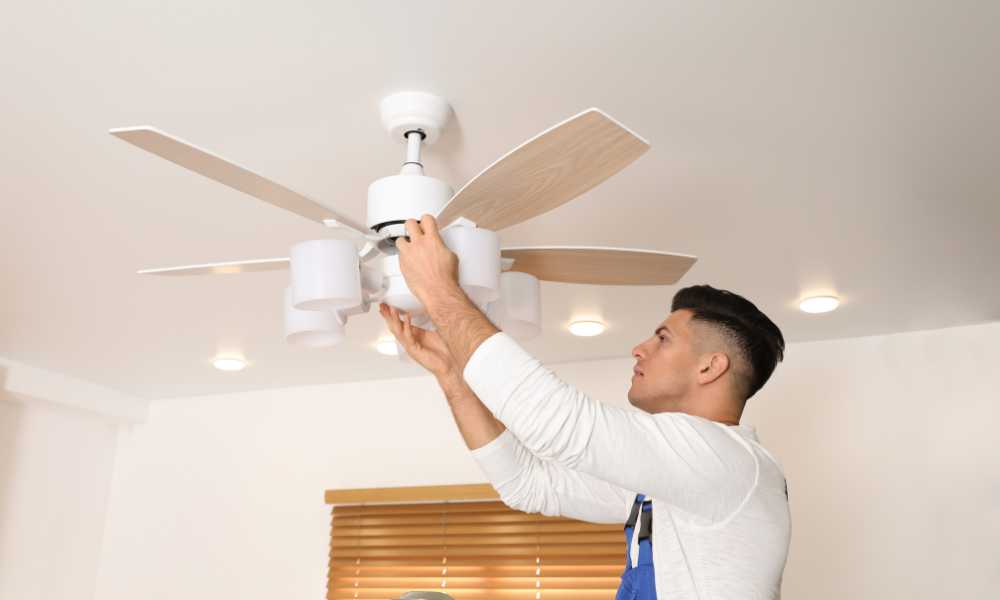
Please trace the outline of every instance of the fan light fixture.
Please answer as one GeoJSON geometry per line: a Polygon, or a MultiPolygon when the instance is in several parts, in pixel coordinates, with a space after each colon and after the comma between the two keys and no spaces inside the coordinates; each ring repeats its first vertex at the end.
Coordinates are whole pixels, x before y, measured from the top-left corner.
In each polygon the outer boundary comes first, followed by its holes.
{"type": "Polygon", "coordinates": [[[528,273],[505,271],[500,275],[500,297],[487,306],[486,315],[497,327],[518,340],[526,340],[537,336],[541,330],[540,286],[538,278],[528,273]]]}
{"type": "Polygon", "coordinates": [[[218,369],[224,371],[239,371],[244,369],[248,365],[245,359],[241,357],[231,356],[217,356],[213,362],[213,366],[218,369]]]}
{"type": "Polygon", "coordinates": [[[395,339],[391,337],[383,337],[376,342],[375,349],[381,354],[389,356],[394,356],[398,355],[398,348],[395,339]]]}
{"type": "Polygon", "coordinates": [[[834,296],[815,296],[804,299],[800,303],[799,308],[806,313],[822,313],[831,312],[839,306],[839,299],[834,296]]]}
{"type": "Polygon", "coordinates": [[[605,331],[606,325],[600,321],[588,320],[581,320],[570,323],[569,329],[572,334],[583,337],[590,337],[599,335],[605,331]]]}
{"type": "MultiPolygon", "coordinates": [[[[404,91],[385,97],[378,106],[384,128],[394,141],[405,145],[405,160],[397,173],[375,180],[368,188],[363,222],[348,217],[361,207],[317,201],[213,153],[150,126],[115,128],[109,132],[119,139],[201,175],[326,228],[328,234],[292,245],[289,256],[218,262],[140,270],[144,274],[163,276],[248,273],[289,269],[289,280],[284,293],[285,337],[288,342],[313,347],[330,347],[344,341],[347,319],[367,313],[373,303],[385,303],[416,318],[426,316],[425,307],[409,289],[399,267],[397,240],[407,235],[406,221],[434,214],[444,244],[458,257],[458,282],[470,299],[500,328],[521,341],[541,333],[540,281],[594,285],[672,285],[696,262],[694,256],[651,250],[597,246],[538,246],[500,247],[498,232],[568,203],[633,162],[649,149],[649,143],[597,108],[588,109],[537,134],[501,157],[454,192],[449,183],[424,173],[422,150],[439,138],[452,110],[446,99],[425,92],[404,91]]],[[[602,334],[607,325],[593,320],[569,325],[575,335],[590,336],[602,334]]],[[[377,351],[409,361],[404,349],[390,338],[375,342],[377,351]]],[[[237,371],[247,365],[242,357],[218,357],[217,368],[237,371]]],[[[344,152],[350,152],[352,140],[345,140],[344,152]]]]}
{"type": "Polygon", "coordinates": [[[288,286],[285,290],[284,307],[286,340],[290,343],[313,347],[323,347],[336,345],[344,339],[344,326],[347,318],[335,310],[299,310],[293,307],[293,286],[288,286]]]}

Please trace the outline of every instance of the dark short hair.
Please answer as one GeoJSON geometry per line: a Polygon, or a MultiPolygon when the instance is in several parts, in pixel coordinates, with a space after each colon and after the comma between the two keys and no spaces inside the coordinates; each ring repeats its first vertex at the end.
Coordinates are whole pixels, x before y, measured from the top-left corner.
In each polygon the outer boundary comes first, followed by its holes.
{"type": "Polygon", "coordinates": [[[781,330],[750,301],[734,293],[707,285],[696,285],[681,289],[674,295],[671,311],[686,309],[693,313],[692,319],[708,323],[718,328],[733,344],[749,368],[747,380],[742,382],[746,400],[752,397],[766,382],[783,356],[785,344],[781,330]]]}

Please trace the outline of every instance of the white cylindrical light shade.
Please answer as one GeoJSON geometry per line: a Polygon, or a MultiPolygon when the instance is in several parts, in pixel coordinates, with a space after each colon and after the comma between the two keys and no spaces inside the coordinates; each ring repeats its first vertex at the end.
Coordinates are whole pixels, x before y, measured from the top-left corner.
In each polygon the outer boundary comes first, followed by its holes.
{"type": "Polygon", "coordinates": [[[356,306],[361,303],[360,267],[357,249],[349,240],[325,239],[304,241],[293,246],[290,253],[290,265],[293,295],[293,306],[299,310],[330,310],[342,307],[356,306]]]}
{"type": "Polygon", "coordinates": [[[488,307],[487,315],[496,326],[516,339],[525,340],[537,336],[541,330],[540,324],[541,320],[540,289],[539,280],[532,275],[520,272],[508,271],[500,275],[500,297],[488,307]]]}
{"type": "Polygon", "coordinates": [[[346,323],[347,317],[362,314],[368,312],[370,305],[368,298],[365,298],[361,303],[355,306],[335,309],[335,310],[343,319],[346,323]]]}
{"type": "Polygon", "coordinates": [[[383,273],[388,286],[381,301],[400,310],[405,311],[415,316],[426,314],[424,307],[408,287],[399,267],[399,255],[388,255],[383,258],[383,273]]]}
{"type": "Polygon", "coordinates": [[[377,268],[367,265],[362,265],[360,271],[360,276],[362,288],[367,293],[376,295],[381,292],[384,285],[384,276],[381,268],[377,268]]]}
{"type": "Polygon", "coordinates": [[[313,347],[321,347],[332,346],[343,340],[345,335],[344,328],[345,320],[336,310],[301,310],[294,308],[292,301],[293,290],[289,285],[284,291],[285,337],[289,343],[313,347]]]}
{"type": "Polygon", "coordinates": [[[475,227],[453,226],[441,232],[442,239],[452,252],[459,257],[459,284],[474,303],[483,305],[496,300],[499,296],[501,265],[499,237],[495,232],[475,227]]]}

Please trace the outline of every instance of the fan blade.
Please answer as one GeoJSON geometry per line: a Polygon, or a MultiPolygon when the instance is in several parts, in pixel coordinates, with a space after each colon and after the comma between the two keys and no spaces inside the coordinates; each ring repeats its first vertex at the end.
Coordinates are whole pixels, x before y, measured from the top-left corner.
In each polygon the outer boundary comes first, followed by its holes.
{"type": "Polygon", "coordinates": [[[600,247],[543,246],[539,247],[514,247],[501,249],[501,257],[515,259],[510,270],[524,272],[546,281],[603,285],[666,285],[676,283],[697,260],[694,256],[636,249],[600,247]]]}
{"type": "Polygon", "coordinates": [[[438,223],[447,224],[459,217],[470,219],[480,227],[498,231],[558,207],[594,187],[635,160],[649,148],[648,143],[596,108],[592,108],[549,129],[522,144],[495,162],[460,189],[437,216],[438,223]]]}
{"type": "Polygon", "coordinates": [[[288,269],[289,258],[272,258],[268,259],[223,262],[184,266],[141,270],[136,273],[144,274],[178,276],[215,274],[233,274],[237,273],[271,271],[288,269]]]}
{"type": "Polygon", "coordinates": [[[332,219],[364,236],[368,229],[300,194],[219,156],[151,127],[143,126],[108,130],[112,135],[188,169],[273,205],[290,211],[304,217],[321,223],[325,220],[332,219]]]}

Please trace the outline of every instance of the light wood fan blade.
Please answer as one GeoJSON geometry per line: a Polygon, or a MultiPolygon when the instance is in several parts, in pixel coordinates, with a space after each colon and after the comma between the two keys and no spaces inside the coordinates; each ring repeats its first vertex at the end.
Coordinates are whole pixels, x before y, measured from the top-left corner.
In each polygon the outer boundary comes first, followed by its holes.
{"type": "Polygon", "coordinates": [[[113,129],[108,133],[188,169],[268,203],[321,223],[325,220],[332,219],[362,234],[369,232],[367,228],[315,202],[307,197],[219,156],[151,127],[143,126],[113,129]]]}
{"type": "Polygon", "coordinates": [[[139,270],[137,274],[144,274],[178,276],[215,274],[230,274],[281,270],[288,269],[289,258],[271,258],[269,259],[262,259],[213,263],[163,268],[139,270]]]}
{"type": "Polygon", "coordinates": [[[516,224],[560,206],[594,187],[635,160],[649,148],[648,143],[596,108],[592,108],[549,129],[522,144],[495,162],[460,189],[437,216],[437,221],[444,226],[461,216],[470,219],[480,227],[496,231],[516,224]]]}
{"type": "Polygon", "coordinates": [[[544,246],[540,247],[514,247],[501,249],[501,257],[515,259],[510,270],[524,272],[546,281],[604,285],[669,285],[677,282],[697,260],[694,256],[647,250],[601,247],[544,246]]]}

